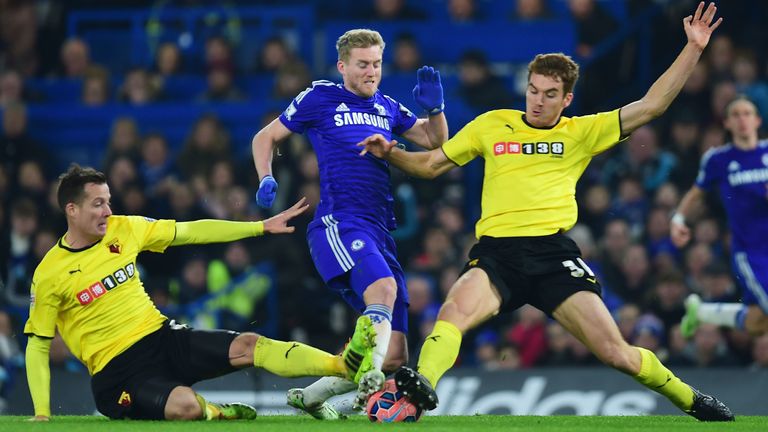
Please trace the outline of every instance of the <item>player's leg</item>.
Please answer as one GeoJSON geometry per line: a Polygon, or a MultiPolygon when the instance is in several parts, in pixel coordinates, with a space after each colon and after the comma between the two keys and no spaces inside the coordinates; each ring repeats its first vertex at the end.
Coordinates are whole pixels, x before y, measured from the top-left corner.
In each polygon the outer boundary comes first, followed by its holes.
{"type": "Polygon", "coordinates": [[[631,346],[624,341],[615,322],[602,301],[597,294],[591,291],[578,291],[570,296],[553,310],[553,317],[584,344],[604,363],[629,375],[648,388],[665,396],[676,406],[700,420],[713,421],[733,420],[733,416],[728,408],[716,399],[700,393],[683,382],[661,363],[652,351],[631,346]]]}
{"type": "Polygon", "coordinates": [[[681,331],[684,337],[692,337],[700,322],[715,324],[721,326],[745,330],[752,334],[762,334],[768,332],[768,260],[741,252],[736,252],[733,258],[734,271],[742,291],[742,303],[703,302],[697,294],[691,294],[685,301],[686,313],[681,322],[681,331]]]}
{"type": "Polygon", "coordinates": [[[489,278],[488,274],[483,268],[472,268],[465,272],[452,286],[440,310],[433,330],[423,343],[416,371],[406,367],[401,368],[395,375],[396,385],[411,401],[425,409],[434,409],[438,402],[434,389],[438,381],[453,365],[458,355],[463,333],[487,320],[498,313],[502,303],[501,296],[489,278]]]}
{"type": "Polygon", "coordinates": [[[219,404],[207,401],[188,386],[176,386],[170,392],[167,398],[164,410],[164,418],[168,420],[235,420],[243,419],[249,420],[257,418],[257,412],[253,407],[241,403],[219,404]]]}

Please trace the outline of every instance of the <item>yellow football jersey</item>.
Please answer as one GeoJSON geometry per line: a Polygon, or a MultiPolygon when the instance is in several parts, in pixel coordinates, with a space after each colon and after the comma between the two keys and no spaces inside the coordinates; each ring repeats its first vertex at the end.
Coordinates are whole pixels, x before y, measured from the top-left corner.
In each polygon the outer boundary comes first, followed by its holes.
{"type": "Polygon", "coordinates": [[[34,273],[31,291],[30,316],[25,326],[24,333],[50,338],[54,336],[56,326],[72,353],[87,366],[91,375],[97,373],[113,358],[145,336],[159,329],[166,318],[157,310],[144,289],[136,263],[137,254],[144,250],[163,252],[175,237],[175,220],[155,220],[137,216],[112,216],[108,218],[106,235],[96,244],[80,249],[66,247],[62,238],[45,256],[34,273]]]}
{"type": "Polygon", "coordinates": [[[484,157],[485,165],[482,198],[482,215],[476,226],[476,236],[506,237],[543,236],[570,229],[577,221],[577,206],[575,198],[576,183],[592,158],[622,140],[618,110],[580,117],[561,117],[556,125],[550,128],[535,128],[525,121],[523,112],[516,110],[494,110],[478,116],[441,147],[449,159],[462,166],[479,156],[484,157]]]}

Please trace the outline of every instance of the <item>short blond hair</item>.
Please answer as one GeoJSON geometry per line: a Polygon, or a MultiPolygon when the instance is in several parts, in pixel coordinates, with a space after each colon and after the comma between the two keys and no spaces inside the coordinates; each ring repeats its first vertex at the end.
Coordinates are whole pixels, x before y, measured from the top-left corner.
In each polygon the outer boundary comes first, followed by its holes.
{"type": "Polygon", "coordinates": [[[385,47],[385,43],[381,35],[378,31],[367,29],[354,29],[348,31],[338,38],[336,45],[339,61],[347,62],[350,56],[350,53],[353,48],[368,48],[372,46],[380,46],[383,52],[385,47]]]}
{"type": "Polygon", "coordinates": [[[579,76],[579,65],[569,56],[562,53],[550,53],[548,54],[539,54],[528,64],[528,79],[534,73],[553,78],[558,78],[563,84],[563,89],[565,94],[571,93],[579,76]]]}

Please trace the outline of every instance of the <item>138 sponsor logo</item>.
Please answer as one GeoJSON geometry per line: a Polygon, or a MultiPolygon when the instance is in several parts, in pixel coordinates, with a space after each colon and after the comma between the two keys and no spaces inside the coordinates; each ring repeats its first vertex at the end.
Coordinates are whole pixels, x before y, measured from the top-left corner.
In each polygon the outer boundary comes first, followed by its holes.
{"type": "Polygon", "coordinates": [[[541,142],[531,143],[509,142],[498,142],[493,145],[494,155],[497,156],[508,154],[523,154],[527,155],[540,154],[549,154],[553,157],[562,157],[564,153],[564,146],[563,142],[541,142]]]}
{"type": "Polygon", "coordinates": [[[77,293],[76,296],[81,305],[85,305],[89,304],[99,297],[129,280],[135,275],[136,270],[135,263],[130,263],[125,266],[104,277],[100,280],[92,283],[85,289],[77,293]]]}

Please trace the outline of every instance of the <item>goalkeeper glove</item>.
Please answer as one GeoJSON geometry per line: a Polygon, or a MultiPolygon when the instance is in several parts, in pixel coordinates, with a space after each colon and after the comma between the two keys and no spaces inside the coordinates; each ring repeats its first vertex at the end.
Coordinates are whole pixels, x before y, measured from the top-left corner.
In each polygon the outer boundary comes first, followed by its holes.
{"type": "Polygon", "coordinates": [[[271,208],[275,198],[278,187],[276,180],[270,175],[266,175],[260,182],[259,188],[256,194],[256,202],[259,207],[266,208],[271,208]]]}
{"type": "Polygon", "coordinates": [[[417,71],[417,83],[413,90],[413,96],[417,104],[427,111],[431,115],[435,115],[444,111],[444,103],[443,90],[441,82],[440,73],[432,67],[424,66],[417,71]]]}

